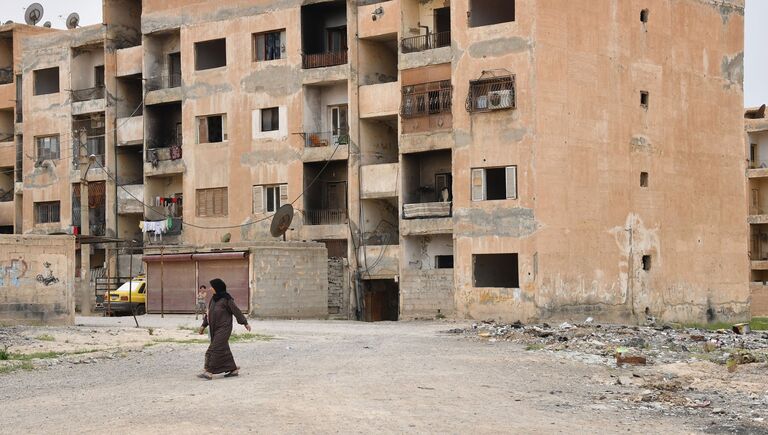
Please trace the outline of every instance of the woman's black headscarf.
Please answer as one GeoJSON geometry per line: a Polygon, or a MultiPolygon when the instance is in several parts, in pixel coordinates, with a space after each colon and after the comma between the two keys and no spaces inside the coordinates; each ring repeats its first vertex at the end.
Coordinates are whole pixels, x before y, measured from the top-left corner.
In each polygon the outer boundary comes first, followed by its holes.
{"type": "Polygon", "coordinates": [[[220,278],[216,278],[210,281],[211,286],[216,292],[213,296],[213,301],[217,301],[223,298],[226,299],[232,299],[231,295],[227,294],[226,285],[220,278]]]}

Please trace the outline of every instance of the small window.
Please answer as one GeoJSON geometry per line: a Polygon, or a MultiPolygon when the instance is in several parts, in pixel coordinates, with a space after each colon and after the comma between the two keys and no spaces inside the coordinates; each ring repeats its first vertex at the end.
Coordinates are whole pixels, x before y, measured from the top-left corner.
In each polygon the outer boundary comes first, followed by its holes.
{"type": "Polygon", "coordinates": [[[473,168],[471,174],[471,191],[472,201],[517,199],[517,166],[507,166],[509,167],[487,168],[473,168]]]}
{"type": "Polygon", "coordinates": [[[514,253],[507,253],[503,254],[479,254],[473,255],[473,286],[479,288],[483,287],[506,288],[519,288],[518,254],[514,253]]]}
{"type": "Polygon", "coordinates": [[[498,75],[492,72],[484,72],[480,79],[476,80],[470,81],[469,93],[465,104],[467,111],[471,113],[478,112],[483,112],[508,109],[516,109],[516,96],[515,75],[507,74],[498,75]]]}
{"type": "Polygon", "coordinates": [[[196,216],[201,217],[222,217],[228,215],[228,189],[225,187],[218,188],[198,189],[196,191],[196,216]]]}
{"type": "Polygon", "coordinates": [[[649,92],[645,91],[641,91],[640,94],[640,101],[641,107],[645,108],[646,110],[649,106],[649,92]]]}
{"type": "Polygon", "coordinates": [[[216,68],[226,66],[227,62],[226,55],[226,38],[200,42],[195,43],[195,70],[203,70],[216,68]]]}
{"type": "Polygon", "coordinates": [[[640,177],[640,186],[643,187],[648,187],[649,185],[649,176],[648,172],[641,172],[640,177]]]}
{"type": "Polygon", "coordinates": [[[646,271],[650,271],[651,269],[651,256],[649,255],[644,255],[642,256],[642,260],[643,270],[646,271]]]}
{"type": "Polygon", "coordinates": [[[212,143],[226,141],[227,139],[227,128],[226,115],[212,115],[212,116],[197,117],[198,129],[198,143],[212,143]]]}
{"type": "Polygon", "coordinates": [[[37,70],[33,71],[34,81],[34,95],[41,95],[57,93],[59,92],[59,68],[57,67],[37,70]]]}
{"type": "Polygon", "coordinates": [[[95,67],[94,68],[94,87],[104,87],[105,81],[105,69],[104,65],[100,65],[95,67]]]}
{"type": "Polygon", "coordinates": [[[281,206],[288,203],[288,197],[287,184],[277,184],[273,185],[257,185],[253,186],[253,214],[269,212],[270,213],[275,212],[281,206]]]}
{"type": "Polygon", "coordinates": [[[469,27],[475,27],[515,21],[515,0],[470,0],[470,5],[468,15],[469,23],[469,27]]]}
{"type": "Polygon", "coordinates": [[[279,108],[275,107],[269,108],[261,109],[261,132],[277,131],[280,128],[279,123],[279,108]]]}
{"type": "Polygon", "coordinates": [[[267,61],[280,59],[284,57],[285,50],[285,29],[253,34],[253,49],[254,47],[253,57],[254,61],[267,61]]]}
{"type": "Polygon", "coordinates": [[[453,255],[435,255],[435,269],[453,269],[454,265],[454,259],[453,255]]]}
{"type": "Polygon", "coordinates": [[[35,214],[35,222],[39,224],[56,223],[60,222],[60,201],[52,201],[50,202],[37,202],[34,204],[35,214]]]}
{"type": "Polygon", "coordinates": [[[37,161],[56,159],[60,158],[60,152],[59,135],[51,135],[53,136],[36,137],[37,161]]]}
{"type": "Polygon", "coordinates": [[[643,9],[640,14],[640,19],[642,23],[648,23],[649,17],[649,10],[647,9],[643,9]]]}

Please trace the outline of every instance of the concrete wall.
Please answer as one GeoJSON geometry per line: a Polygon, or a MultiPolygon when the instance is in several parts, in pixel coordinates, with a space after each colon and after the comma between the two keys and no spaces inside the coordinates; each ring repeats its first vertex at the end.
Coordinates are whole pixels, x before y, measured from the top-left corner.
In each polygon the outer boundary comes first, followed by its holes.
{"type": "Polygon", "coordinates": [[[328,314],[329,297],[328,288],[328,272],[327,251],[322,244],[294,242],[286,243],[275,242],[271,243],[260,243],[251,249],[252,286],[251,315],[255,317],[306,318],[326,318],[328,314]]]}
{"type": "Polygon", "coordinates": [[[25,324],[74,325],[75,291],[74,283],[75,267],[75,239],[70,236],[34,236],[0,235],[0,324],[25,324]]]}

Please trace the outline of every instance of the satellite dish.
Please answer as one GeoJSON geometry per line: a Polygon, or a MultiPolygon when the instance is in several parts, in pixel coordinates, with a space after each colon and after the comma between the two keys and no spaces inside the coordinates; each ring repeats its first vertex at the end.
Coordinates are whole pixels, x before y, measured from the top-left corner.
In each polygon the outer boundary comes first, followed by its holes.
{"type": "Polygon", "coordinates": [[[66,20],[66,27],[69,29],[73,29],[77,27],[78,27],[80,18],[78,13],[74,13],[69,14],[66,20]]]}
{"type": "Polygon", "coordinates": [[[44,10],[42,5],[39,3],[33,3],[26,9],[25,14],[25,22],[29,25],[34,25],[42,19],[44,10]]]}
{"type": "Polygon", "coordinates": [[[9,20],[4,23],[6,25],[15,23],[13,21],[13,20],[9,20]]]}
{"type": "Polygon", "coordinates": [[[294,213],[293,207],[289,204],[285,204],[279,208],[273,216],[270,228],[270,232],[273,237],[277,237],[284,236],[286,231],[289,229],[294,213]]]}
{"type": "Polygon", "coordinates": [[[50,21],[46,21],[43,25],[43,27],[47,28],[51,28],[52,24],[50,21]]]}

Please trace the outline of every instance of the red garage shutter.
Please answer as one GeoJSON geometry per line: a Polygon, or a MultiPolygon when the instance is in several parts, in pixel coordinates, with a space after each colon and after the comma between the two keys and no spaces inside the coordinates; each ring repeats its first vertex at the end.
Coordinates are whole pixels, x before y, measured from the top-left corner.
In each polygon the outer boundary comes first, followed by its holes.
{"type": "MultiPolygon", "coordinates": [[[[228,292],[234,299],[239,308],[245,313],[250,310],[250,299],[248,259],[241,252],[239,257],[235,256],[224,259],[217,258],[217,254],[201,254],[197,254],[193,257],[197,260],[198,270],[198,281],[200,285],[205,285],[210,288],[209,281],[215,278],[220,278],[226,283],[228,292]]],[[[233,254],[218,254],[221,256],[230,256],[233,254]]]]}

